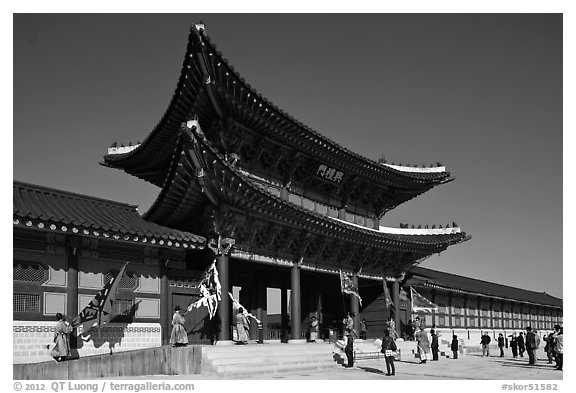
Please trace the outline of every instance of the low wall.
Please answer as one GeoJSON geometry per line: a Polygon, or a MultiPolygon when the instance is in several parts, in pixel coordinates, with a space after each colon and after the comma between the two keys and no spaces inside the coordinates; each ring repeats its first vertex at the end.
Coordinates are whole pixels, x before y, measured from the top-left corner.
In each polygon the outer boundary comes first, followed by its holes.
{"type": "Polygon", "coordinates": [[[112,354],[91,356],[67,361],[59,362],[52,361],[33,364],[13,364],[13,380],[67,380],[90,379],[127,376],[200,374],[202,366],[202,346],[177,347],[167,346],[160,347],[133,351],[120,352],[112,354]]]}
{"type": "MultiPolygon", "coordinates": [[[[101,354],[109,354],[124,351],[130,351],[161,346],[161,327],[159,323],[111,323],[99,329],[93,328],[87,332],[78,332],[76,343],[77,348],[72,348],[72,357],[77,358],[101,354]]],[[[17,364],[24,363],[34,363],[48,361],[53,361],[49,350],[54,347],[53,339],[56,322],[40,321],[13,321],[13,363],[17,364]]]]}

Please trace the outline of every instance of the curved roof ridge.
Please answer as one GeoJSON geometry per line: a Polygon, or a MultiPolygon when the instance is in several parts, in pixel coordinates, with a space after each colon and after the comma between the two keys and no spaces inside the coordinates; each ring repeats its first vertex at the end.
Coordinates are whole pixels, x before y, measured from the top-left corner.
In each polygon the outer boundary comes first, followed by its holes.
{"type": "Polygon", "coordinates": [[[13,183],[13,188],[18,187],[26,189],[31,190],[50,193],[54,195],[66,195],[80,200],[93,201],[97,201],[116,206],[121,207],[132,210],[137,210],[138,205],[121,202],[108,199],[100,197],[91,196],[75,192],[30,183],[14,180],[13,183]]]}
{"type": "Polygon", "coordinates": [[[375,160],[361,155],[343,146],[318,132],[295,118],[270,101],[249,84],[230,64],[227,59],[223,57],[222,53],[217,50],[216,45],[212,43],[209,36],[204,34],[204,30],[198,31],[193,25],[191,31],[195,29],[203,40],[219,58],[219,59],[245,88],[257,97],[263,102],[280,115],[301,128],[311,133],[311,134],[322,142],[326,143],[350,155],[355,157],[366,164],[369,164],[374,169],[381,169],[390,172],[408,172],[391,167],[385,167],[381,165],[375,160]]]}

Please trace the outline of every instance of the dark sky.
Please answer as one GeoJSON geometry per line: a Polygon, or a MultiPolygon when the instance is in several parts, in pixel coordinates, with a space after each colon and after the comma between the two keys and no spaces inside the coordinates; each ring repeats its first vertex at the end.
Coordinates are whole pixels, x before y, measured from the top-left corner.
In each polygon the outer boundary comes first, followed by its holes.
{"type": "Polygon", "coordinates": [[[124,173],[98,165],[111,143],[143,140],[160,120],[175,89],[186,47],[189,25],[202,19],[213,42],[246,81],[269,100],[305,124],[351,150],[375,160],[384,155],[389,162],[430,165],[441,161],[456,179],[398,207],[384,218],[384,225],[397,227],[399,223],[441,225],[454,221],[474,238],[422,263],[425,267],[562,296],[562,14],[314,14],[255,15],[245,14],[48,15],[16,14],[14,18],[14,94],[13,171],[14,179],[140,205],[142,214],[152,203],[160,190],[124,173]]]}

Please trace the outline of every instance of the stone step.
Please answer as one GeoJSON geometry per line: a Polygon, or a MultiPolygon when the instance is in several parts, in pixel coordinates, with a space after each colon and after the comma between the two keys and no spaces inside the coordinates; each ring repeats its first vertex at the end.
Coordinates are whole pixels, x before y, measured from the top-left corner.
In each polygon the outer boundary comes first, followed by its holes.
{"type": "Polygon", "coordinates": [[[307,362],[322,360],[332,360],[332,353],[308,354],[305,355],[297,353],[291,353],[287,354],[280,353],[268,354],[257,356],[251,356],[217,357],[218,358],[210,357],[204,358],[209,361],[211,365],[216,366],[230,364],[254,364],[277,363],[282,363],[297,362],[305,360],[307,362]]]}
{"type": "Polygon", "coordinates": [[[202,359],[202,373],[227,377],[237,377],[254,374],[273,374],[337,366],[341,361],[340,357],[335,354],[336,349],[333,343],[305,343],[303,344],[269,344],[238,346],[216,346],[204,348],[202,359]]]}
{"type": "Polygon", "coordinates": [[[217,376],[220,378],[245,378],[254,375],[274,375],[307,371],[327,369],[341,369],[341,365],[332,360],[333,361],[326,362],[328,361],[313,363],[285,364],[281,365],[274,364],[257,367],[237,367],[228,366],[225,368],[221,368],[215,371],[209,371],[203,372],[204,375],[209,376],[217,376]]]}

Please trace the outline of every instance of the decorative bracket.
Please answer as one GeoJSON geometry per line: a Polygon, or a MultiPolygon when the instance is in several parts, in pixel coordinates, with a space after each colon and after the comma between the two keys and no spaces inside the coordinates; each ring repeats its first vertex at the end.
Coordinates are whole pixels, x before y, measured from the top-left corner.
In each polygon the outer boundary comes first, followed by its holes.
{"type": "Polygon", "coordinates": [[[230,256],[232,248],[235,243],[235,239],[229,238],[223,238],[220,236],[218,236],[218,239],[212,239],[208,242],[207,247],[218,256],[230,256]]]}

